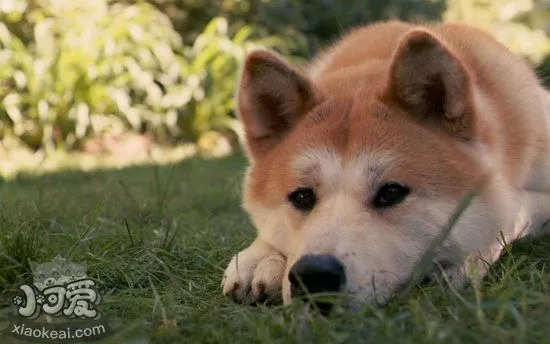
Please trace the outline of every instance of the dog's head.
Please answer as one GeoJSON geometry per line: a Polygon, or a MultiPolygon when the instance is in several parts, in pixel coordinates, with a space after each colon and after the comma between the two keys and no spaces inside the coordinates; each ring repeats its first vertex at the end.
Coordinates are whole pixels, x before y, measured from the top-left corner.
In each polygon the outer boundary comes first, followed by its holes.
{"type": "MultiPolygon", "coordinates": [[[[446,45],[427,31],[415,30],[404,36],[390,59],[361,67],[339,70],[311,79],[274,54],[262,51],[249,54],[244,65],[238,93],[239,114],[244,124],[246,148],[251,162],[244,184],[244,206],[259,229],[259,236],[285,254],[288,259],[286,275],[283,284],[283,297],[287,303],[303,283],[309,291],[343,291],[351,293],[368,302],[384,301],[410,278],[414,266],[446,224],[455,208],[487,171],[483,142],[492,139],[478,118],[478,107],[472,74],[446,45]]],[[[496,216],[489,207],[493,201],[481,198],[473,203],[460,219],[435,258],[446,262],[457,263],[468,253],[489,244],[494,238],[496,216]]]]}

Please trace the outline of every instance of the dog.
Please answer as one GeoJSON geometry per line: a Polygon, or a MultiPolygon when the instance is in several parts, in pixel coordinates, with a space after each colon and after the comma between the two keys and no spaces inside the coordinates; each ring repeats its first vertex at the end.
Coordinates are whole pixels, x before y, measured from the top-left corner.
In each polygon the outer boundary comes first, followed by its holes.
{"type": "Polygon", "coordinates": [[[424,272],[425,277],[438,276],[455,286],[461,286],[468,278],[485,276],[489,266],[497,260],[504,246],[522,237],[547,233],[550,213],[550,95],[541,85],[529,65],[486,33],[469,25],[457,23],[420,25],[397,21],[375,23],[354,29],[333,45],[319,54],[303,71],[292,66],[277,54],[262,50],[251,52],[245,59],[236,95],[239,115],[244,127],[244,146],[250,162],[244,179],[243,206],[259,233],[250,246],[233,257],[222,280],[223,292],[239,303],[248,304],[280,299],[287,305],[295,298],[322,293],[343,293],[350,296],[353,304],[383,305],[406,285],[424,255],[432,248],[431,267],[424,272]],[[449,221],[469,196],[469,202],[451,226],[449,221]],[[451,227],[445,237],[440,236],[447,225],[451,227]]]}

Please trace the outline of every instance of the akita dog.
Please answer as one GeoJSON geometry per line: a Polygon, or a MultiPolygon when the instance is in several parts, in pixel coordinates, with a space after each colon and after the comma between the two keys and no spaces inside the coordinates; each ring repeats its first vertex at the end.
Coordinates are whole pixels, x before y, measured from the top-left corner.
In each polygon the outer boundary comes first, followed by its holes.
{"type": "Polygon", "coordinates": [[[239,114],[245,129],[245,145],[250,161],[244,182],[243,207],[250,215],[259,233],[250,246],[234,256],[225,272],[222,291],[238,302],[251,303],[281,296],[285,304],[306,292],[344,292],[358,302],[382,304],[409,281],[417,263],[432,245],[460,204],[474,190],[476,195],[433,252],[433,266],[451,282],[460,285],[473,263],[477,276],[484,276],[489,265],[498,259],[504,244],[525,236],[545,232],[550,216],[550,98],[527,63],[513,54],[486,33],[465,24],[417,25],[400,22],[383,22],[356,29],[318,56],[303,74],[277,55],[266,51],[254,51],[245,60],[237,94],[239,114]]]}

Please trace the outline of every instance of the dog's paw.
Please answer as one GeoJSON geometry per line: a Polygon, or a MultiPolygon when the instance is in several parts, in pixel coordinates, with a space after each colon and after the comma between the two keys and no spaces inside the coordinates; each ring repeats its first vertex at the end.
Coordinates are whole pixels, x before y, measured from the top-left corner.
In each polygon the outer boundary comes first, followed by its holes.
{"type": "Polygon", "coordinates": [[[436,263],[429,274],[425,277],[424,281],[430,283],[441,283],[447,285],[456,289],[461,289],[466,282],[467,278],[463,265],[453,265],[442,267],[440,264],[436,263]]]}
{"type": "Polygon", "coordinates": [[[251,246],[235,255],[229,264],[224,274],[222,285],[224,295],[231,297],[234,301],[243,304],[251,304],[276,301],[281,297],[282,280],[284,275],[286,259],[283,255],[265,244],[255,242],[251,246]]]}
{"type": "Polygon", "coordinates": [[[431,273],[426,278],[427,281],[432,282],[438,281],[457,289],[463,288],[465,284],[474,281],[479,282],[486,276],[489,266],[487,262],[478,257],[473,258],[469,257],[464,262],[457,264],[442,264],[435,262],[431,273]]]}

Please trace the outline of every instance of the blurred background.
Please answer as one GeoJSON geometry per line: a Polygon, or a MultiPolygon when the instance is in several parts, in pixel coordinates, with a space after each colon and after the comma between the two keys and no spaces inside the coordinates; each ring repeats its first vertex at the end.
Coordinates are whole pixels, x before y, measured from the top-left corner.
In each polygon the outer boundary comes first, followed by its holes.
{"type": "Polygon", "coordinates": [[[337,38],[350,27],[379,20],[395,18],[417,21],[464,21],[485,29],[533,65],[541,79],[550,81],[550,0],[208,0],[0,0],[0,177],[9,178],[22,171],[37,173],[63,168],[91,169],[104,166],[119,166],[148,162],[160,163],[173,161],[195,154],[212,157],[229,154],[238,147],[239,122],[235,119],[233,98],[239,66],[247,52],[258,47],[273,49],[300,65],[321,47],[337,38]]]}

